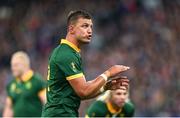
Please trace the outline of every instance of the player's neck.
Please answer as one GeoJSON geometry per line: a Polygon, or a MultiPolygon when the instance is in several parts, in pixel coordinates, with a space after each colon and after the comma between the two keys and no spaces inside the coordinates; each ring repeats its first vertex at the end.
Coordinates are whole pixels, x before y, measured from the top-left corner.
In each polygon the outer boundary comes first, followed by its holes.
{"type": "Polygon", "coordinates": [[[109,101],[113,108],[117,111],[118,111],[122,108],[119,107],[110,100],[109,101]]]}
{"type": "Polygon", "coordinates": [[[79,48],[81,47],[80,43],[72,36],[71,35],[67,35],[66,37],[66,41],[67,40],[72,43],[79,48]]]}
{"type": "Polygon", "coordinates": [[[21,81],[23,81],[23,79],[30,70],[31,72],[31,69],[27,68],[29,69],[25,69],[19,78],[20,78],[21,81]]]}

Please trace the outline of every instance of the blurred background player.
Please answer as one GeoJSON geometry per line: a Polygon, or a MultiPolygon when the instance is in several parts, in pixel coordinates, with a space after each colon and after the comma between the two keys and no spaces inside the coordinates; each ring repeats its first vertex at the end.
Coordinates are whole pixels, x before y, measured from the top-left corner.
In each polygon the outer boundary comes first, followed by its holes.
{"type": "Polygon", "coordinates": [[[128,88],[124,86],[121,86],[120,89],[110,91],[106,91],[106,93],[98,98],[92,105],[88,108],[86,116],[87,118],[90,117],[133,117],[135,110],[134,105],[129,101],[128,96],[128,88]]]}
{"type": "Polygon", "coordinates": [[[4,110],[3,115],[3,117],[24,117],[37,116],[35,117],[41,116],[42,106],[45,102],[46,101],[45,94],[45,83],[39,74],[33,72],[33,71],[30,67],[30,60],[28,56],[25,52],[20,51],[15,53],[14,53],[11,60],[11,68],[14,78],[8,85],[7,88],[7,96],[4,110]]]}

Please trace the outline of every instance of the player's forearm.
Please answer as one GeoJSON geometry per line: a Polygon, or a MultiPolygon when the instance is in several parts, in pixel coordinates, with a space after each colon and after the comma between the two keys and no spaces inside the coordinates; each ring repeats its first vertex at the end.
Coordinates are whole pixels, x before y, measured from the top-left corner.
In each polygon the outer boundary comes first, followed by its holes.
{"type": "Polygon", "coordinates": [[[13,117],[13,113],[12,109],[6,106],[3,113],[2,117],[5,117],[3,118],[8,117],[13,117]]]}
{"type": "Polygon", "coordinates": [[[1,116],[6,117],[13,117],[13,111],[12,106],[12,102],[10,97],[7,97],[6,100],[5,109],[4,107],[3,115],[1,116]]]}
{"type": "Polygon", "coordinates": [[[99,95],[100,93],[100,88],[104,85],[106,81],[102,76],[98,76],[96,79],[86,82],[86,85],[84,89],[83,90],[84,94],[82,98],[83,99],[88,99],[93,98],[99,95]]]}
{"type": "Polygon", "coordinates": [[[86,100],[94,98],[100,95],[102,92],[100,90],[98,91],[97,92],[92,94],[89,96],[87,96],[81,100],[86,100]]]}

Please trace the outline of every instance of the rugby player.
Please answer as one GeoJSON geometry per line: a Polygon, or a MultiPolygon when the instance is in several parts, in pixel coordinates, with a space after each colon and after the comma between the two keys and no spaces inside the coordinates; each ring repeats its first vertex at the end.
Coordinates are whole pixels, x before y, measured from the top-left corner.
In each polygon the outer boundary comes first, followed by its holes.
{"type": "Polygon", "coordinates": [[[55,48],[51,54],[49,61],[48,67],[47,88],[47,102],[44,106],[42,116],[45,117],[78,117],[78,111],[81,100],[93,98],[102,93],[103,89],[105,90],[112,89],[118,89],[121,82],[121,78],[114,81],[109,85],[104,88],[103,87],[106,83],[111,77],[116,75],[129,69],[129,67],[121,65],[115,65],[110,68],[100,75],[94,79],[90,81],[86,81],[83,69],[81,55],[80,53],[82,45],[87,44],[91,42],[93,24],[91,16],[86,11],[77,10],[79,11],[73,11],[69,13],[67,21],[67,34],[65,39],[61,39],[60,45],[55,48]]]}
{"type": "Polygon", "coordinates": [[[36,73],[31,69],[30,65],[30,61],[29,57],[26,53],[22,51],[18,51],[12,55],[11,64],[11,68],[14,78],[7,86],[7,96],[5,104],[4,112],[3,113],[3,117],[40,117],[42,112],[42,107],[44,103],[45,105],[46,99],[46,92],[45,90],[46,84],[45,82],[40,75],[41,74],[36,73]]]}
{"type": "Polygon", "coordinates": [[[91,117],[133,117],[135,109],[134,105],[132,103],[128,98],[128,90],[125,86],[121,86],[120,89],[109,91],[108,91],[103,95],[98,98],[88,109],[86,114],[86,118],[91,117]]]}

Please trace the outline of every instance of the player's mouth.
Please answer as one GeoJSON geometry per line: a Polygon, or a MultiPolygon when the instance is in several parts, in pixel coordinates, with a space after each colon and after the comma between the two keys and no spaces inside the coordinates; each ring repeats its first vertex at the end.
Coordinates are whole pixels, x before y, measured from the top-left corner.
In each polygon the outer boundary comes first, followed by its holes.
{"type": "Polygon", "coordinates": [[[88,35],[87,38],[89,41],[92,37],[92,35],[88,35]]]}
{"type": "Polygon", "coordinates": [[[125,102],[126,101],[121,101],[117,104],[123,105],[125,102]]]}

